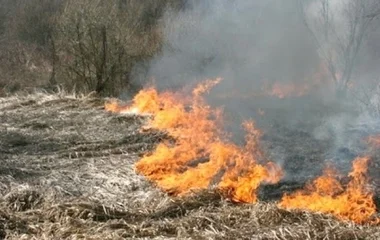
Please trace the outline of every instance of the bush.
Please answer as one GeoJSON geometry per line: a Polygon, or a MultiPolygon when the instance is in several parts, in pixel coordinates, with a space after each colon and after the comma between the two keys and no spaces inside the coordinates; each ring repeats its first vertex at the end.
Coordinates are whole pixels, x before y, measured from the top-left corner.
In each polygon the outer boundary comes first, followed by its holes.
{"type": "Polygon", "coordinates": [[[59,18],[57,27],[54,32],[54,40],[57,59],[57,79],[66,79],[66,86],[80,92],[88,92],[95,91],[101,95],[114,96],[120,94],[122,90],[129,87],[129,75],[135,63],[148,60],[160,50],[162,39],[160,30],[157,21],[167,5],[175,3],[175,1],[137,1],[115,0],[104,1],[100,0],[68,0],[63,12],[59,18]]]}
{"type": "Polygon", "coordinates": [[[51,63],[52,61],[50,36],[55,24],[54,19],[59,13],[64,0],[0,0],[0,72],[1,76],[0,83],[0,91],[4,93],[46,86],[51,76],[51,63]]]}
{"type": "Polygon", "coordinates": [[[60,11],[65,0],[31,0],[25,1],[19,0],[15,0],[11,16],[9,18],[8,25],[9,33],[13,38],[30,44],[34,44],[41,47],[45,47],[49,45],[50,35],[55,26],[54,18],[58,15],[60,11]]]}
{"type": "Polygon", "coordinates": [[[74,89],[78,92],[86,92],[95,91],[103,95],[117,95],[126,88],[130,87],[129,79],[131,70],[135,63],[144,63],[160,50],[162,39],[158,21],[167,7],[178,8],[184,0],[111,0],[107,1],[97,0],[0,0],[0,73],[2,77],[0,81],[0,92],[11,91],[27,88],[52,86],[57,84],[66,86],[70,90],[74,89]]]}

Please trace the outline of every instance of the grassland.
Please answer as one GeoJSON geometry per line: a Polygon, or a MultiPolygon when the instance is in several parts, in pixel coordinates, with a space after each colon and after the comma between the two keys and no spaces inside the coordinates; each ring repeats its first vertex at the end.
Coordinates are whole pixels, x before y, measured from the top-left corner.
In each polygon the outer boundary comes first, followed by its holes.
{"type": "MultiPolygon", "coordinates": [[[[62,94],[50,95],[41,92],[29,95],[0,98],[0,238],[11,239],[303,239],[380,239],[380,227],[356,225],[352,223],[340,221],[331,216],[301,211],[289,211],[278,208],[273,201],[263,201],[257,204],[234,204],[225,199],[215,190],[199,192],[186,197],[174,198],[162,192],[134,171],[133,164],[142,155],[153,149],[158,142],[167,137],[165,133],[152,130],[143,132],[139,131],[147,117],[132,115],[117,115],[104,112],[103,105],[105,100],[89,96],[79,97],[62,94]]],[[[316,144],[309,144],[310,150],[305,150],[301,155],[316,151],[316,144]]],[[[302,134],[291,135],[297,138],[293,144],[304,142],[302,134]]],[[[271,142],[275,138],[268,138],[271,142]]]]}

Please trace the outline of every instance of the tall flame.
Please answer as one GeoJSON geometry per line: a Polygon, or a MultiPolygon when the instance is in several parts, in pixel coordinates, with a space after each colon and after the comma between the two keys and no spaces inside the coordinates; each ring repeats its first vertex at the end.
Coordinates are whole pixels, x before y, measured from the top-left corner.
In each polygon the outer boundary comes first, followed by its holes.
{"type": "Polygon", "coordinates": [[[160,143],[155,150],[138,161],[135,166],[137,171],[156,184],[162,189],[176,195],[185,194],[192,190],[199,190],[215,186],[227,194],[233,201],[251,203],[258,201],[255,192],[261,182],[278,182],[282,175],[281,169],[273,163],[258,164],[263,157],[259,147],[259,138],[261,134],[252,121],[243,122],[243,127],[247,131],[246,140],[246,145],[242,147],[228,141],[227,134],[221,131],[222,127],[222,110],[212,108],[206,104],[202,95],[207,92],[216,84],[220,82],[220,78],[213,80],[209,80],[195,87],[190,96],[176,94],[169,92],[159,93],[153,88],[143,90],[134,98],[132,106],[122,107],[114,102],[107,104],[106,109],[113,112],[133,112],[132,109],[137,109],[139,113],[148,113],[154,115],[148,126],[165,131],[175,138],[174,142],[169,141],[160,143]]]}
{"type": "MultiPolygon", "coordinates": [[[[105,107],[109,112],[148,114],[152,116],[146,127],[158,129],[166,132],[175,139],[159,143],[155,150],[141,158],[135,165],[136,171],[150,180],[163,190],[175,195],[182,195],[194,190],[198,190],[216,187],[234,202],[253,203],[257,201],[256,190],[262,182],[275,183],[279,181],[283,174],[281,168],[274,163],[265,161],[265,157],[260,150],[259,141],[261,133],[255,126],[254,121],[245,121],[242,125],[246,131],[245,146],[239,146],[228,140],[228,134],[222,131],[222,110],[218,108],[212,108],[207,104],[203,97],[212,87],[220,82],[219,78],[214,80],[210,80],[196,86],[190,94],[182,94],[170,92],[159,93],[155,88],[148,88],[141,91],[135,96],[131,105],[122,105],[115,101],[108,102],[105,107]]],[[[369,157],[360,157],[354,160],[349,184],[342,184],[339,180],[337,172],[331,167],[326,168],[323,176],[316,179],[303,190],[289,194],[285,194],[279,203],[280,207],[288,209],[301,209],[332,214],[343,220],[349,220],[359,223],[380,223],[380,219],[375,217],[376,211],[373,195],[367,186],[368,179],[366,174],[369,157]]]]}
{"type": "Polygon", "coordinates": [[[344,187],[337,179],[336,173],[329,168],[325,170],[325,174],[315,180],[306,189],[288,195],[284,195],[278,206],[290,209],[304,209],[319,212],[332,214],[343,220],[350,220],[360,224],[365,223],[371,223],[376,224],[380,223],[380,218],[373,217],[376,215],[376,208],[371,191],[368,189],[367,184],[368,180],[366,175],[367,171],[367,166],[369,161],[369,157],[359,157],[354,160],[352,170],[349,175],[351,179],[349,183],[344,187]]]}

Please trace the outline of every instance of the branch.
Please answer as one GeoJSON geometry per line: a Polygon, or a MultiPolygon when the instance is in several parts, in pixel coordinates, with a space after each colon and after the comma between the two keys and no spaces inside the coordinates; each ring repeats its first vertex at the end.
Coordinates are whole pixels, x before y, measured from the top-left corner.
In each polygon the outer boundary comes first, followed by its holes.
{"type": "Polygon", "coordinates": [[[377,17],[380,16],[380,8],[373,13],[366,15],[365,17],[372,19],[377,17]]]}

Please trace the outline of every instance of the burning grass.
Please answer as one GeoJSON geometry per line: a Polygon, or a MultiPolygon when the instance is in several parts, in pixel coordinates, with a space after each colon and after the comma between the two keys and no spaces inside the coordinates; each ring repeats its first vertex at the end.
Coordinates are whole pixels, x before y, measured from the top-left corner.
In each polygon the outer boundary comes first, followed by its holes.
{"type": "Polygon", "coordinates": [[[228,194],[233,201],[240,202],[253,203],[257,201],[255,192],[261,182],[277,182],[280,178],[282,173],[279,167],[273,162],[259,162],[263,157],[258,144],[260,133],[252,121],[247,121],[242,124],[247,133],[245,147],[240,147],[227,140],[227,135],[221,131],[222,114],[220,109],[213,109],[205,103],[202,95],[222,79],[216,79],[207,81],[195,87],[191,96],[182,95],[169,92],[160,94],[152,88],[142,91],[134,98],[132,106],[120,107],[113,103],[106,104],[106,110],[113,112],[122,112],[133,113],[138,112],[152,114],[154,118],[149,122],[149,127],[165,131],[175,138],[175,143],[169,142],[160,143],[152,153],[145,156],[136,163],[136,170],[158,185],[162,189],[177,195],[185,194],[191,190],[205,189],[214,184],[228,194]],[[206,160],[197,163],[200,158],[206,160]]]}
{"type": "MultiPolygon", "coordinates": [[[[135,172],[134,165],[140,159],[155,150],[159,143],[175,144],[178,139],[169,135],[169,131],[159,131],[152,128],[141,130],[152,117],[133,114],[112,114],[105,112],[103,108],[104,100],[91,97],[78,97],[63,95],[34,94],[0,99],[0,154],[2,162],[0,169],[0,238],[15,239],[222,239],[379,239],[379,226],[358,225],[327,215],[300,210],[287,210],[279,208],[274,202],[260,202],[253,204],[238,204],[228,200],[229,193],[220,188],[212,190],[188,191],[186,195],[169,196],[135,172]]],[[[286,188],[287,183],[278,182],[286,188]]],[[[281,135],[283,131],[275,131],[281,135]]]]}
{"type": "Polygon", "coordinates": [[[280,203],[280,207],[291,208],[306,209],[319,212],[328,213],[335,215],[339,218],[346,220],[350,220],[362,224],[368,223],[373,224],[380,224],[380,217],[376,217],[377,213],[376,206],[374,200],[373,192],[369,189],[367,177],[368,157],[360,157],[354,160],[352,172],[348,175],[351,179],[347,185],[343,186],[337,178],[336,179],[337,174],[333,172],[331,168],[326,169],[324,175],[314,180],[313,183],[308,186],[306,190],[300,191],[290,194],[284,196],[280,203]]]}
{"type": "MultiPolygon", "coordinates": [[[[227,134],[221,132],[222,116],[221,112],[213,109],[207,105],[201,95],[221,80],[217,79],[212,81],[207,81],[195,87],[191,96],[178,93],[167,92],[160,94],[152,88],[142,91],[134,98],[131,106],[121,107],[114,103],[107,104],[106,109],[111,112],[124,113],[139,112],[151,114],[153,119],[147,124],[151,127],[166,131],[175,138],[175,143],[167,142],[160,143],[154,151],[140,159],[136,164],[136,170],[152,181],[165,191],[178,195],[187,194],[190,190],[209,189],[212,183],[220,190],[224,192],[227,198],[235,202],[250,203],[257,202],[257,190],[262,183],[276,183],[282,178],[282,169],[274,163],[269,161],[264,161],[259,141],[261,134],[252,121],[245,121],[243,125],[247,133],[245,139],[247,145],[240,147],[224,139],[228,139],[227,134]],[[200,163],[195,165],[190,163],[198,159],[206,159],[200,163]]],[[[352,180],[345,189],[329,170],[310,185],[307,190],[285,195],[278,206],[288,208],[306,209],[317,212],[329,213],[345,220],[350,220],[360,224],[369,223],[376,224],[380,223],[380,218],[376,217],[377,211],[372,192],[365,188],[368,181],[366,176],[369,157],[359,158],[353,162],[352,180]]]]}

